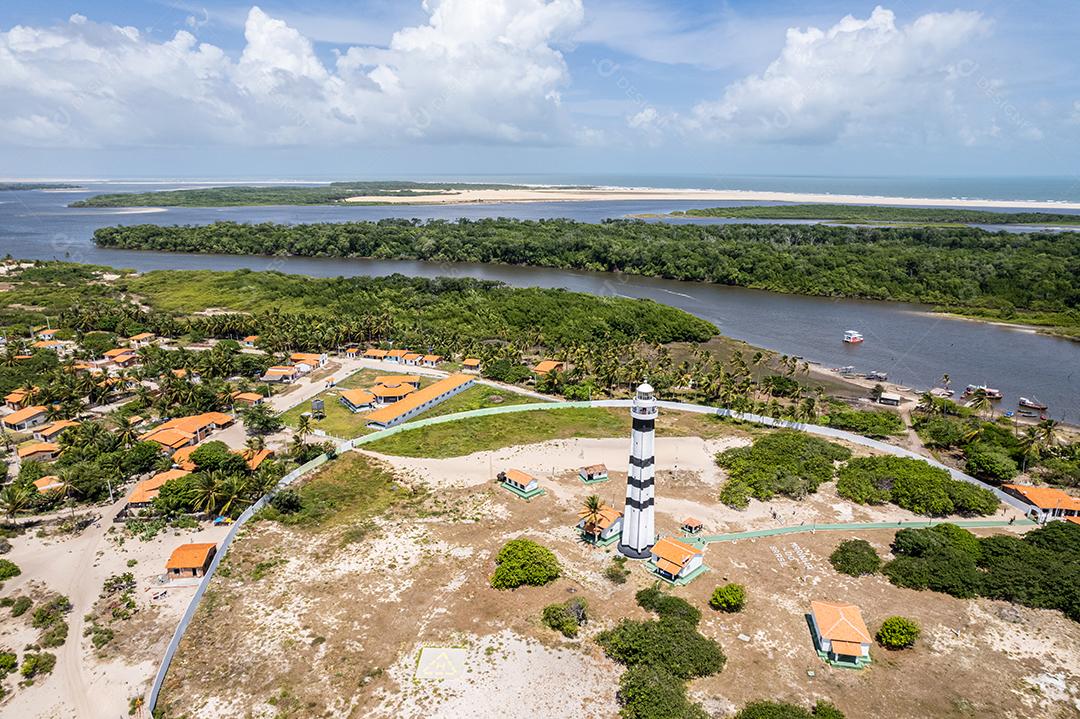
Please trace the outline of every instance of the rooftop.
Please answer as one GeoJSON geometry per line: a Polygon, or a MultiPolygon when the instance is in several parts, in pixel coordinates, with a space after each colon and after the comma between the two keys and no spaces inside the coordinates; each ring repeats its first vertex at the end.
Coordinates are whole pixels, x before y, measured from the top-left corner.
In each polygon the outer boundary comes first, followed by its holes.
{"type": "Polygon", "coordinates": [[[393,404],[375,411],[367,416],[368,422],[386,423],[391,422],[401,416],[410,412],[445,393],[456,389],[464,385],[475,381],[472,376],[458,374],[450,376],[424,388],[414,392],[404,399],[393,404]]]}
{"type": "MultiPolygon", "coordinates": [[[[858,607],[850,603],[811,601],[811,607],[819,632],[823,638],[840,643],[846,642],[854,644],[871,643],[872,638],[864,622],[858,607]]],[[[849,653],[836,648],[841,653],[849,653]]],[[[854,655],[859,652],[849,652],[854,655]]]]}
{"type": "Polygon", "coordinates": [[[562,368],[563,364],[564,363],[552,360],[544,360],[537,364],[533,371],[539,375],[545,375],[562,368]]]}
{"type": "Polygon", "coordinates": [[[211,551],[216,550],[216,543],[191,543],[179,546],[172,553],[166,564],[166,569],[193,569],[205,567],[211,551]]]}
{"type": "Polygon", "coordinates": [[[46,412],[48,408],[38,405],[33,405],[16,411],[9,415],[3,418],[3,423],[9,426],[14,426],[36,417],[46,412]]]}
{"type": "Polygon", "coordinates": [[[1076,511],[1080,511],[1080,499],[1072,496],[1061,490],[1053,488],[1014,484],[1003,484],[1002,488],[1018,494],[1031,504],[1041,509],[1048,510],[1056,509],[1076,511]]]}
{"type": "Polygon", "coordinates": [[[60,450],[60,446],[54,443],[46,442],[37,442],[20,447],[17,452],[19,458],[21,459],[32,456],[39,453],[55,453],[60,450]]]}

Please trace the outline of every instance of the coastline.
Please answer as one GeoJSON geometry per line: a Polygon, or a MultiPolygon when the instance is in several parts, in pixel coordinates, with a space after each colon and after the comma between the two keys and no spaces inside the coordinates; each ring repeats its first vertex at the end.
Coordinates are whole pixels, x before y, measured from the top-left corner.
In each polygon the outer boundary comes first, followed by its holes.
{"type": "Polygon", "coordinates": [[[1080,203],[1054,201],[921,198],[839,194],[730,190],[691,190],[683,189],[602,187],[585,189],[524,187],[514,189],[470,190],[403,197],[381,196],[356,196],[345,199],[344,203],[357,204],[405,205],[496,204],[550,202],[644,201],[778,202],[901,206],[910,207],[944,207],[1049,210],[1080,210],[1080,203]]]}

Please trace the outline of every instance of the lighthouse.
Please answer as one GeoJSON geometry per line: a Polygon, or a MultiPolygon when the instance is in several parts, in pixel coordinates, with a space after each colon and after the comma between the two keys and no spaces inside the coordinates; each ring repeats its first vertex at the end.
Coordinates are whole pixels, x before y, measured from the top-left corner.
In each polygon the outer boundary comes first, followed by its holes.
{"type": "Polygon", "coordinates": [[[633,421],[625,506],[619,551],[625,556],[636,559],[645,559],[651,556],[651,549],[655,541],[654,506],[655,501],[654,484],[654,455],[655,421],[658,412],[653,388],[647,382],[638,387],[631,411],[633,421]]]}

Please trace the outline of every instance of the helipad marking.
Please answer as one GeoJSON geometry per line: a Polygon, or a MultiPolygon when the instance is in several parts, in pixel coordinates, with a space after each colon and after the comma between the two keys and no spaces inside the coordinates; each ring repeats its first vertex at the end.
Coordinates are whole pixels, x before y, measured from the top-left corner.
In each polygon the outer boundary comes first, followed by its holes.
{"type": "Polygon", "coordinates": [[[429,647],[423,647],[421,651],[414,677],[420,679],[449,679],[464,675],[465,669],[466,650],[461,648],[429,647]]]}

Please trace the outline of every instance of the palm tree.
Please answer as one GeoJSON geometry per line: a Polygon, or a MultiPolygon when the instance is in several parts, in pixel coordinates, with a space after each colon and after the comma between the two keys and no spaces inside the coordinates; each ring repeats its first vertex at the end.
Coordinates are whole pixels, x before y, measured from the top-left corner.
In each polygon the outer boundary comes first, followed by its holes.
{"type": "Polygon", "coordinates": [[[223,494],[223,484],[227,477],[224,473],[218,470],[207,472],[201,472],[196,474],[190,488],[192,504],[196,509],[212,515],[221,502],[223,494]]]}
{"type": "Polygon", "coordinates": [[[1025,472],[1029,459],[1037,460],[1041,454],[1043,448],[1042,445],[1043,440],[1037,428],[1029,426],[1019,440],[1019,446],[1022,452],[1023,460],[1022,471],[1025,472]]]}
{"type": "Polygon", "coordinates": [[[311,421],[310,415],[302,414],[299,418],[295,432],[295,436],[302,441],[304,438],[312,432],[311,421]]]}
{"type": "Polygon", "coordinates": [[[1058,421],[1051,419],[1046,419],[1039,422],[1036,428],[1042,444],[1042,448],[1046,449],[1054,447],[1058,441],[1058,421]]]}
{"type": "Polygon", "coordinates": [[[134,424],[129,417],[119,416],[114,417],[114,434],[124,448],[128,448],[134,445],[138,441],[139,433],[134,424]]]}
{"type": "Polygon", "coordinates": [[[982,415],[988,412],[991,417],[993,416],[993,406],[992,402],[984,389],[980,388],[974,392],[971,400],[969,402],[969,406],[979,414],[982,415]]]}
{"type": "Polygon", "coordinates": [[[245,442],[245,448],[255,454],[265,449],[266,443],[265,437],[258,435],[252,435],[247,438],[245,442]]]}
{"type": "Polygon", "coordinates": [[[598,495],[590,495],[585,498],[581,511],[578,514],[579,518],[584,520],[584,528],[588,531],[592,531],[594,543],[597,542],[601,530],[599,524],[602,520],[602,515],[604,507],[603,503],[598,495]]]}
{"type": "Polygon", "coordinates": [[[30,507],[34,498],[33,491],[29,486],[12,483],[4,487],[0,492],[0,506],[8,517],[13,523],[17,514],[24,511],[30,507]]]}

